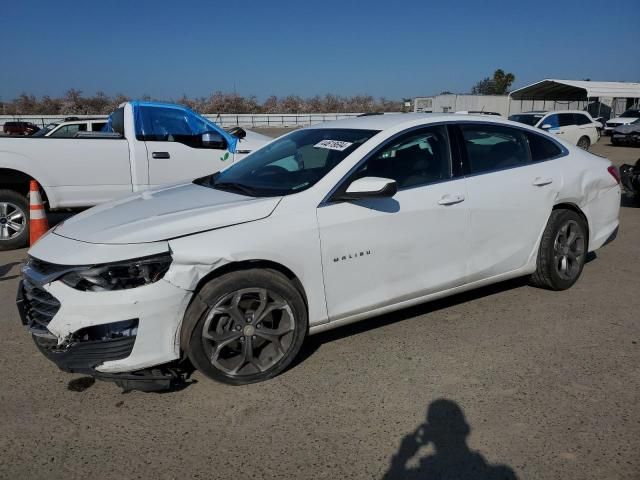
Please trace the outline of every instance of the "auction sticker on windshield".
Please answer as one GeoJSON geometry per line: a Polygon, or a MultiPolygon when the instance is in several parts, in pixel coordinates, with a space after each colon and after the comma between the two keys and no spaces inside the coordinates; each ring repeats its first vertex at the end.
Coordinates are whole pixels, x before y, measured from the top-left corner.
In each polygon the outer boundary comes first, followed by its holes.
{"type": "Polygon", "coordinates": [[[314,145],[315,148],[321,148],[340,151],[343,151],[353,144],[350,142],[336,140],[332,140],[326,139],[328,140],[323,140],[314,145]]]}

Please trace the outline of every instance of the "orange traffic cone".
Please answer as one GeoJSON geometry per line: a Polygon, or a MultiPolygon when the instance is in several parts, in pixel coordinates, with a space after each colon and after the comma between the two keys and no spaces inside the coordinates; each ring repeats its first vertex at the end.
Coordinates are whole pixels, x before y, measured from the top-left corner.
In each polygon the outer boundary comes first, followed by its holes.
{"type": "Polygon", "coordinates": [[[34,244],[41,236],[49,230],[49,227],[39,189],[38,181],[32,180],[30,182],[30,190],[29,194],[30,202],[30,221],[29,225],[30,233],[30,246],[34,244]]]}

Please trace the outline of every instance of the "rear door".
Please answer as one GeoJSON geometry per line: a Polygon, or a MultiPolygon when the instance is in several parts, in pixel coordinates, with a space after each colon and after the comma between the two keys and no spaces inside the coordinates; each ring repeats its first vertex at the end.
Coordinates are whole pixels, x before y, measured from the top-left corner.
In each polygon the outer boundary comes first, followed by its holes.
{"type": "Polygon", "coordinates": [[[559,123],[559,127],[558,136],[562,138],[566,141],[574,145],[576,145],[580,136],[580,129],[576,122],[575,117],[573,113],[558,113],[559,123]]]}
{"type": "Polygon", "coordinates": [[[576,144],[581,137],[585,136],[589,138],[591,144],[595,143],[598,140],[597,131],[593,120],[585,114],[579,113],[574,113],[574,122],[577,127],[577,135],[576,144]]]}
{"type": "Polygon", "coordinates": [[[139,121],[143,122],[146,130],[137,135],[138,140],[144,140],[146,145],[149,167],[149,185],[157,185],[192,180],[196,178],[211,174],[222,169],[233,162],[233,155],[226,148],[209,148],[202,145],[201,140],[201,133],[212,130],[200,118],[185,110],[167,107],[157,107],[139,106],[140,116],[139,121]]]}
{"type": "Polygon", "coordinates": [[[560,147],[554,142],[529,131],[502,125],[477,122],[460,125],[461,136],[466,156],[468,207],[470,211],[470,227],[471,249],[469,271],[469,281],[476,281],[516,270],[524,266],[536,252],[537,242],[545,226],[561,183],[560,171],[555,162],[538,160],[544,158],[549,159],[562,154],[560,147]],[[540,152],[545,145],[548,153],[540,152]]]}

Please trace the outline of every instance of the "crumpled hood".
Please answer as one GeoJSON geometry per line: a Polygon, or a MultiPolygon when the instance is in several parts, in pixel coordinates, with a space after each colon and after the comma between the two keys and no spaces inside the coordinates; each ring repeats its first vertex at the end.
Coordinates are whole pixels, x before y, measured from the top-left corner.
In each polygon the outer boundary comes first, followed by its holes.
{"type": "Polygon", "coordinates": [[[54,234],[88,243],[123,244],[152,242],[174,238],[204,231],[262,219],[270,215],[282,197],[257,198],[239,195],[190,183],[170,186],[143,192],[119,201],[106,203],[90,209],[69,219],[55,229],[54,234]]]}
{"type": "Polygon", "coordinates": [[[615,128],[613,132],[623,134],[628,134],[633,132],[637,132],[640,133],[640,124],[625,124],[627,125],[622,125],[615,128]]]}
{"type": "Polygon", "coordinates": [[[607,121],[608,124],[623,125],[628,124],[633,122],[637,118],[631,117],[616,117],[618,118],[614,118],[607,121]]]}

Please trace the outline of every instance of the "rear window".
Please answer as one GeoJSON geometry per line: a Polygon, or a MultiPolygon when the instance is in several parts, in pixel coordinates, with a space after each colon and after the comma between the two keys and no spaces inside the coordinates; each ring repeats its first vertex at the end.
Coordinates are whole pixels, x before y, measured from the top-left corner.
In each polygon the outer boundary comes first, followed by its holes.
{"type": "Polygon", "coordinates": [[[525,124],[531,126],[535,126],[540,120],[540,119],[544,117],[544,114],[516,114],[509,116],[509,120],[525,124]]]}
{"type": "Polygon", "coordinates": [[[527,132],[527,137],[531,154],[532,161],[536,162],[550,159],[559,156],[562,152],[561,148],[554,142],[540,135],[533,133],[527,132]]]}
{"type": "Polygon", "coordinates": [[[558,113],[559,121],[559,125],[560,127],[564,126],[568,126],[575,125],[575,123],[574,114],[570,113],[560,113],[559,115],[558,113]]]}

